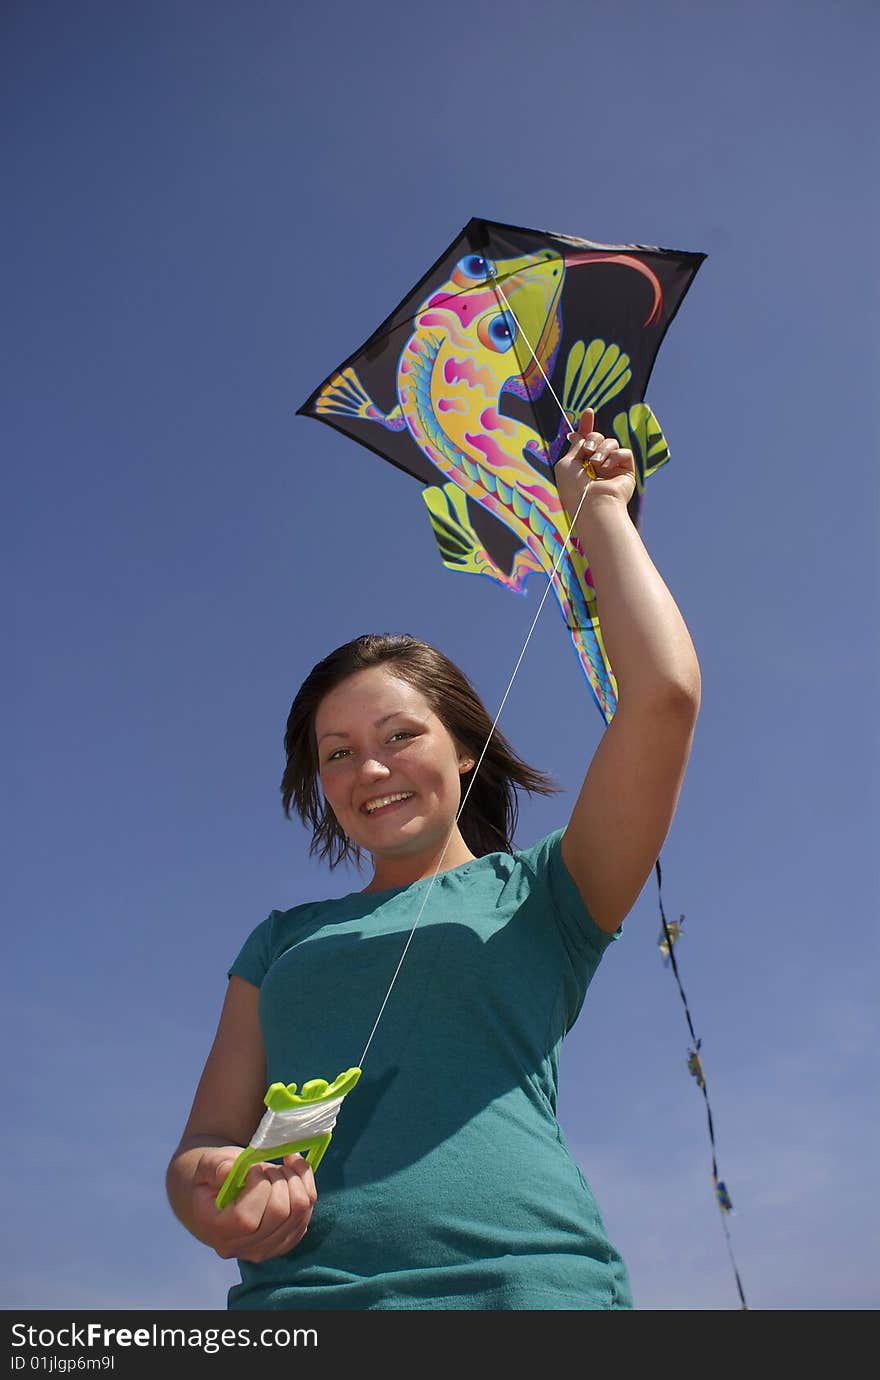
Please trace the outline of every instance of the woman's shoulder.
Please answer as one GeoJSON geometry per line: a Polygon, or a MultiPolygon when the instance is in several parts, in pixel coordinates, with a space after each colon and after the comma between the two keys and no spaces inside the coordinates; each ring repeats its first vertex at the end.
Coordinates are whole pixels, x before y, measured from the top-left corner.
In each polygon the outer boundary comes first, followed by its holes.
{"type": "Polygon", "coordinates": [[[560,827],[543,836],[527,847],[515,849],[512,856],[516,863],[536,872],[546,869],[550,861],[560,854],[561,848],[561,841],[565,831],[564,827],[560,827]]]}
{"type": "Polygon", "coordinates": [[[299,902],[289,907],[280,907],[272,909],[265,918],[255,928],[255,932],[260,930],[276,933],[293,930],[312,920],[317,916],[337,905],[346,898],[329,897],[299,902]]]}
{"type": "Polygon", "coordinates": [[[332,899],[304,901],[287,908],[273,908],[250,932],[245,939],[234,962],[228,972],[243,976],[252,982],[257,980],[254,974],[263,974],[275,959],[306,935],[327,908],[335,904],[332,899]]]}

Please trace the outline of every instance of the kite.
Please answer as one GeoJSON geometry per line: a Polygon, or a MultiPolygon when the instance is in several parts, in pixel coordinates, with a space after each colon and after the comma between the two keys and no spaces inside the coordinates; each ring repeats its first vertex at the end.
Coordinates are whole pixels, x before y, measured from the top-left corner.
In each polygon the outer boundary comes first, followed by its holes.
{"type": "Polygon", "coordinates": [[[583,671],[607,724],[617,704],[617,686],[603,643],[588,558],[565,513],[553,480],[553,467],[567,447],[567,436],[588,406],[596,415],[596,428],[634,453],[637,474],[629,513],[637,525],[646,481],[669,457],[668,445],[644,395],[659,346],[705,255],[638,245],[611,245],[473,218],[414,288],[361,347],[327,377],[297,411],[335,427],[418,480],[443,563],[454,571],[483,575],[524,596],[529,575],[542,571],[551,581],[583,671]]]}

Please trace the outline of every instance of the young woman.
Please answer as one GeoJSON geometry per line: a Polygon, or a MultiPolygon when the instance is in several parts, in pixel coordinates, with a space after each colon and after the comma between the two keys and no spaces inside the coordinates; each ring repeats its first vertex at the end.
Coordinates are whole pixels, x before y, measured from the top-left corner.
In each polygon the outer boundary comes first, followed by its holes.
{"type": "MultiPolygon", "coordinates": [[[[581,1008],[589,982],[654,866],[674,815],[698,714],[701,674],[688,630],[626,511],[635,484],[633,455],[596,432],[588,410],[555,472],[561,499],[589,556],[606,648],[618,682],[618,709],[598,745],[568,824],[525,850],[513,850],[517,788],[549,795],[551,778],[522,762],[497,729],[474,776],[493,722],[467,679],[441,652],[409,636],[364,636],[338,649],[314,668],[293,701],[287,727],[282,799],[313,831],[312,849],[334,866],[347,857],[371,856],[372,879],[362,891],[273,913],[253,931],[233,964],[217,1034],[167,1178],[169,1200],[181,1223],[223,1258],[238,1258],[242,1282],[229,1291],[234,1309],[631,1309],[626,1267],[609,1239],[591,1191],[568,1151],[555,1116],[559,1047],[581,1008]],[[231,1165],[261,1119],[267,1084],[334,1077],[357,1062],[367,1041],[361,1080],[345,1101],[317,1182],[299,1154],[254,1166],[236,1202],[219,1212],[213,1201],[231,1165]]],[[[610,1068],[614,1050],[596,1050],[610,1068]]]]}

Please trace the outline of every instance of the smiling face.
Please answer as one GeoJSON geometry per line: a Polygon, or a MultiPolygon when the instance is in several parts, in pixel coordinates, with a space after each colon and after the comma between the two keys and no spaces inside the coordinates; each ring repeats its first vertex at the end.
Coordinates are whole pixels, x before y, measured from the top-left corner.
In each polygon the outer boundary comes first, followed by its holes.
{"type": "Polygon", "coordinates": [[[456,743],[420,691],[382,665],[355,673],[328,693],[317,708],[315,724],[320,781],[326,800],[347,837],[374,856],[375,878],[369,890],[406,884],[432,872],[452,831],[453,835],[443,859],[444,871],[472,858],[454,822],[461,803],[461,776],[474,762],[456,743]],[[404,792],[409,797],[368,813],[366,803],[404,792]]]}

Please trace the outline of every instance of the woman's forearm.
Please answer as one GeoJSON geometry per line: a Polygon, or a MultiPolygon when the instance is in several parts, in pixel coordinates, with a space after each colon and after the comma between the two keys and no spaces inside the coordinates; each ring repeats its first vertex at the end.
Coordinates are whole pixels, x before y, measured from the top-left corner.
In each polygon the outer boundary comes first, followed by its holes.
{"type": "Polygon", "coordinates": [[[699,704],[701,681],[697,656],[684,619],[650,557],[622,501],[601,491],[601,484],[593,484],[585,499],[574,528],[587,556],[595,588],[602,638],[617,682],[619,701],[654,701],[669,689],[699,704]]]}
{"type": "Polygon", "coordinates": [[[229,1146],[229,1137],[203,1135],[189,1137],[182,1140],[168,1166],[166,1173],[166,1191],[169,1203],[175,1215],[184,1226],[195,1235],[192,1202],[194,1179],[205,1149],[229,1146]]]}

